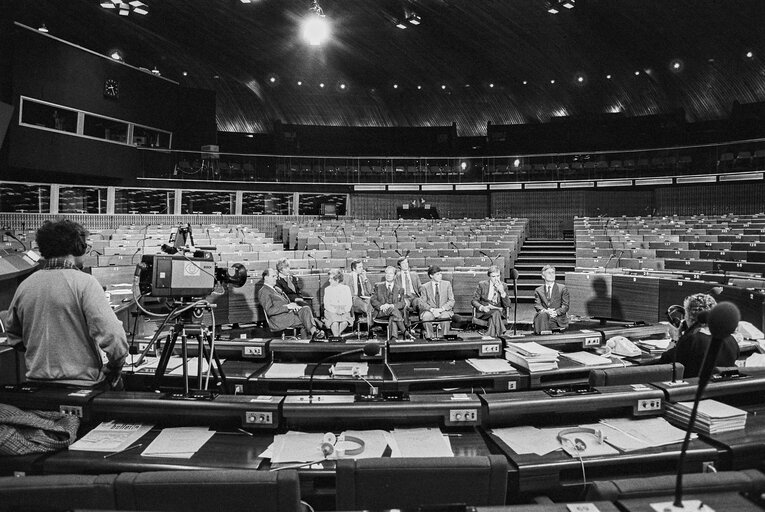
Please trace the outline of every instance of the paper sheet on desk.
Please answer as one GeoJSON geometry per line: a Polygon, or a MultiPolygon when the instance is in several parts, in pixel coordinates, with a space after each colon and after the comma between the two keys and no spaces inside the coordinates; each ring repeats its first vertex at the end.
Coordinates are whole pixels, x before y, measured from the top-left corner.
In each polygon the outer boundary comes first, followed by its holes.
{"type": "Polygon", "coordinates": [[[530,454],[545,455],[561,448],[560,444],[557,440],[557,435],[550,432],[545,432],[533,426],[521,426],[517,427],[509,427],[492,429],[492,433],[498,437],[514,451],[518,454],[530,454]]]}
{"type": "Polygon", "coordinates": [[[356,431],[349,430],[344,432],[345,436],[352,436],[364,440],[364,448],[361,454],[350,456],[343,456],[343,458],[352,459],[375,458],[382,457],[384,452],[388,445],[389,435],[387,431],[379,430],[370,430],[356,431]]]}
{"type": "Polygon", "coordinates": [[[419,428],[415,429],[395,429],[389,435],[389,444],[392,452],[390,457],[450,457],[454,456],[449,439],[437,428],[419,428]]]}
{"type": "Polygon", "coordinates": [[[307,364],[285,363],[272,363],[268,370],[263,374],[264,378],[283,378],[288,379],[304,377],[307,366],[307,364]]]}
{"type": "MultiPolygon", "coordinates": [[[[600,420],[600,428],[604,435],[607,443],[625,452],[648,448],[668,445],[682,442],[686,432],[673,426],[662,417],[642,419],[616,418],[600,420]]],[[[692,439],[696,438],[697,434],[692,434],[692,439]]]]}
{"type": "Polygon", "coordinates": [[[177,458],[189,459],[216,433],[205,427],[181,427],[179,428],[165,428],[160,433],[142,453],[141,455],[147,457],[154,457],[177,458]]]}
{"type": "Polygon", "coordinates": [[[286,463],[300,463],[323,460],[324,456],[321,450],[321,444],[324,437],[324,433],[309,433],[293,431],[288,431],[287,433],[274,436],[274,441],[271,448],[271,460],[272,464],[286,463]]]}
{"type": "Polygon", "coordinates": [[[70,446],[68,450],[81,451],[114,452],[119,452],[129,447],[151,429],[152,425],[125,423],[111,421],[100,424],[70,446]]]}

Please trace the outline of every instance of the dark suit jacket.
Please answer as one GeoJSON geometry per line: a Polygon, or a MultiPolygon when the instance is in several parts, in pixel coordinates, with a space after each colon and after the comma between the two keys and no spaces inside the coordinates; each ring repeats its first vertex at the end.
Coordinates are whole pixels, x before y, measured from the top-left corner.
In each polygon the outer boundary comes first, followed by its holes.
{"type": "MultiPolygon", "coordinates": [[[[356,290],[356,275],[352,272],[348,272],[344,274],[344,279],[343,283],[349,286],[350,290],[351,288],[352,297],[355,297],[359,295],[356,290]]],[[[373,293],[373,287],[368,278],[365,272],[362,276],[362,284],[364,288],[366,293],[360,294],[368,296],[373,293]]]]}
{"type": "MultiPolygon", "coordinates": [[[[696,324],[681,335],[675,346],[663,353],[657,363],[671,363],[674,359],[685,366],[684,377],[697,377],[699,373],[708,348],[711,342],[711,335],[706,327],[696,324]]],[[[734,366],[739,354],[739,346],[734,337],[729,335],[724,338],[715,362],[715,366],[727,367],[734,366]]]]}
{"type": "Polygon", "coordinates": [[[291,301],[283,295],[269,286],[263,285],[258,294],[258,298],[261,305],[269,320],[269,327],[273,330],[283,330],[292,327],[296,324],[297,314],[288,310],[287,306],[291,301]]]}
{"type": "Polygon", "coordinates": [[[562,327],[568,324],[568,318],[567,313],[569,309],[570,298],[567,288],[563,285],[556,283],[553,286],[550,301],[546,298],[545,285],[540,286],[535,289],[535,308],[537,312],[541,311],[545,309],[552,308],[556,310],[558,324],[562,327]]]}
{"type": "Polygon", "coordinates": [[[374,292],[371,297],[371,303],[375,311],[375,316],[380,316],[380,307],[385,303],[393,304],[395,308],[403,311],[405,304],[405,296],[402,288],[394,280],[394,287],[389,295],[386,284],[386,281],[375,284],[374,292]]]}
{"type": "Polygon", "coordinates": [[[511,305],[511,299],[506,286],[504,283],[500,282],[500,286],[504,289],[505,297],[503,300],[497,292],[495,302],[489,302],[488,297],[490,286],[490,280],[485,280],[479,282],[472,299],[471,303],[476,310],[483,305],[489,305],[489,304],[497,306],[508,307],[511,305]]]}
{"type": "Polygon", "coordinates": [[[290,280],[292,284],[292,288],[291,289],[286,279],[285,280],[280,274],[277,279],[276,286],[280,288],[288,297],[291,300],[289,301],[298,302],[302,301],[301,287],[298,279],[295,275],[290,276],[290,280]]]}

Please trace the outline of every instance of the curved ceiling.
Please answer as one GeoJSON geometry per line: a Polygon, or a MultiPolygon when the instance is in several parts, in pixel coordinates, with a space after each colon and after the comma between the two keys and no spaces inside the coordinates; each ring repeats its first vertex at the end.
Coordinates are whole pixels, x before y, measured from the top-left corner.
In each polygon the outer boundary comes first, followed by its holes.
{"type": "Polygon", "coordinates": [[[166,76],[188,86],[216,90],[218,126],[221,131],[267,132],[276,119],[284,123],[341,126],[435,126],[456,123],[459,135],[486,135],[486,123],[511,124],[548,121],[552,117],[618,112],[631,116],[664,113],[683,109],[689,122],[727,117],[733,103],[765,102],[765,3],[761,0],[576,0],[576,8],[549,15],[545,0],[319,0],[334,29],[332,39],[322,47],[309,47],[299,38],[299,20],[309,12],[310,0],[254,0],[247,5],[238,0],[145,0],[150,14],[121,17],[100,7],[99,0],[18,0],[13,19],[34,28],[44,21],[53,35],[105,54],[118,47],[129,64],[150,69],[155,66],[166,76]],[[401,30],[393,22],[407,10],[420,16],[422,24],[401,30]],[[670,64],[680,61],[679,70],[670,64]]]}

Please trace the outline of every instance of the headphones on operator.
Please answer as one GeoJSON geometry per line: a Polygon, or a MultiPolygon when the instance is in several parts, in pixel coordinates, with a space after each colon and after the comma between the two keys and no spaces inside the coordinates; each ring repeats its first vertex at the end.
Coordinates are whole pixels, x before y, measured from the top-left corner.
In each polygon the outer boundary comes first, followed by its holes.
{"type": "Polygon", "coordinates": [[[320,445],[320,449],[325,459],[329,459],[334,454],[340,457],[347,455],[350,456],[360,455],[365,450],[365,443],[363,439],[353,436],[342,434],[336,437],[334,433],[328,432],[324,436],[320,445]],[[347,443],[355,443],[356,447],[347,448],[343,446],[347,443]]]}

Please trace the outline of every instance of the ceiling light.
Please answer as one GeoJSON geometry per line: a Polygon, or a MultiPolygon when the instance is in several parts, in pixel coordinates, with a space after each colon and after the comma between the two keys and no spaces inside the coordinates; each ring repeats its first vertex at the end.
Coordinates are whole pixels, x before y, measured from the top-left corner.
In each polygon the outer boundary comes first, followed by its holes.
{"type": "Polygon", "coordinates": [[[393,87],[394,89],[398,89],[398,84],[394,84],[393,87]]]}
{"type": "Polygon", "coordinates": [[[325,86],[325,85],[323,82],[319,84],[320,88],[324,88],[325,86]]]}
{"type": "Polygon", "coordinates": [[[157,76],[161,76],[161,74],[159,70],[158,70],[155,65],[151,71],[151,73],[157,76]]]}
{"type": "Polygon", "coordinates": [[[494,86],[494,83],[490,83],[489,86],[491,88],[495,87],[494,86]]]}
{"type": "Polygon", "coordinates": [[[130,11],[126,9],[120,9],[119,11],[119,15],[122,16],[128,16],[130,11]]]}
{"type": "Polygon", "coordinates": [[[128,16],[131,12],[142,15],[148,14],[148,5],[140,0],[131,0],[127,2],[120,0],[104,0],[100,2],[100,7],[107,9],[118,9],[118,14],[121,16],[128,16]]]}
{"type": "Polygon", "coordinates": [[[104,1],[100,4],[102,8],[110,9],[114,9],[115,8],[115,4],[110,1],[104,1]]]}
{"type": "Polygon", "coordinates": [[[302,86],[303,82],[301,81],[297,81],[297,85],[300,86],[302,86]]]}
{"type": "Polygon", "coordinates": [[[110,55],[111,58],[115,60],[122,60],[122,56],[118,50],[114,50],[110,55]]]}
{"type": "Polygon", "coordinates": [[[240,3],[246,4],[250,4],[251,2],[251,0],[239,0],[242,2],[240,3]]]}
{"type": "Polygon", "coordinates": [[[408,22],[413,25],[419,25],[421,22],[421,17],[416,14],[412,13],[407,19],[408,22]]]}
{"type": "Polygon", "coordinates": [[[569,9],[573,9],[575,5],[575,0],[564,0],[561,5],[565,8],[569,9]]]}
{"type": "Polygon", "coordinates": [[[640,71],[638,70],[634,72],[635,77],[636,76],[639,76],[640,75],[640,71]]]}
{"type": "Polygon", "coordinates": [[[555,80],[553,79],[551,79],[550,82],[551,84],[555,84],[555,80]]]}
{"type": "Polygon", "coordinates": [[[183,71],[182,74],[184,77],[188,76],[188,72],[187,71],[183,71]]]}
{"type": "Polygon", "coordinates": [[[442,90],[445,90],[446,89],[446,85],[442,84],[441,87],[442,90]]]}
{"type": "Polygon", "coordinates": [[[753,52],[751,51],[747,51],[745,55],[748,58],[753,58],[753,52]]]}
{"type": "Polygon", "coordinates": [[[523,83],[523,85],[527,85],[528,83],[528,81],[524,80],[523,83]]]}
{"type": "Polygon", "coordinates": [[[276,78],[273,76],[272,75],[269,79],[269,80],[271,83],[275,83],[276,82],[276,78]]]}
{"type": "Polygon", "coordinates": [[[345,83],[341,83],[340,85],[340,89],[343,90],[347,89],[346,88],[346,84],[345,83]]]}
{"type": "Polygon", "coordinates": [[[559,12],[557,5],[551,5],[547,10],[548,13],[553,14],[558,14],[559,12]]]}
{"type": "Polygon", "coordinates": [[[608,74],[607,76],[606,74],[606,79],[610,80],[612,77],[612,75],[608,74]]]}
{"type": "Polygon", "coordinates": [[[397,21],[395,26],[398,28],[403,30],[407,28],[407,25],[402,21],[397,21]]]}
{"type": "Polygon", "coordinates": [[[309,14],[303,22],[302,31],[303,38],[312,46],[319,46],[325,42],[330,36],[330,27],[323,11],[317,0],[313,0],[309,10],[309,14]]]}
{"type": "Polygon", "coordinates": [[[584,82],[584,77],[580,75],[580,76],[577,77],[577,82],[582,83],[584,82]]]}
{"type": "Polygon", "coordinates": [[[421,90],[422,88],[421,84],[420,86],[419,84],[417,87],[418,90],[421,90]]]}
{"type": "Polygon", "coordinates": [[[45,33],[46,33],[50,32],[44,22],[38,29],[38,31],[45,33]]]}

